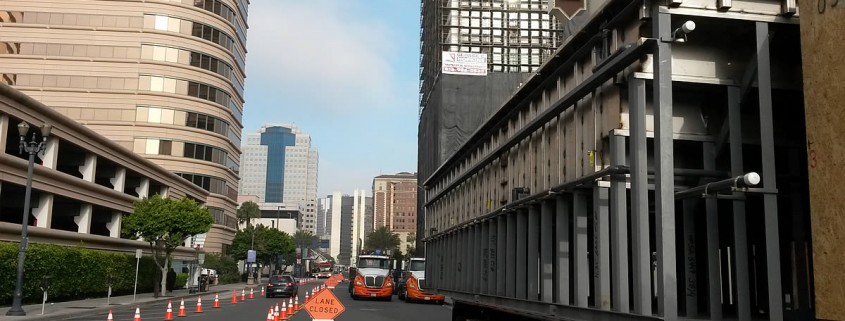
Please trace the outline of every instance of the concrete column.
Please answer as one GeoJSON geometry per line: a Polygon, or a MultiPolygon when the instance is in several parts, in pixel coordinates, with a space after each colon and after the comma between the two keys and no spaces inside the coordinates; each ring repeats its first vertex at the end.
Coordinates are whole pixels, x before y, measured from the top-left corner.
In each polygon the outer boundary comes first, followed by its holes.
{"type": "Polygon", "coordinates": [[[124,191],[126,175],[126,169],[121,167],[116,170],[115,175],[114,177],[110,179],[110,181],[114,188],[114,190],[118,191],[122,193],[124,191]]]}
{"type": "Polygon", "coordinates": [[[94,182],[96,172],[97,160],[97,155],[90,153],[86,154],[84,164],[81,166],[79,166],[79,171],[83,176],[83,180],[90,182],[94,182]]]}
{"type": "Polygon", "coordinates": [[[540,210],[539,205],[533,205],[529,207],[528,214],[527,252],[528,256],[527,269],[527,298],[532,301],[538,300],[539,290],[539,279],[540,243],[540,210]]]}
{"type": "Polygon", "coordinates": [[[139,187],[136,187],[135,191],[139,196],[139,198],[144,198],[149,196],[149,189],[150,183],[148,178],[144,177],[145,178],[142,178],[140,182],[139,187]]]}
{"type": "Polygon", "coordinates": [[[122,213],[118,212],[113,212],[112,214],[111,221],[107,223],[106,227],[109,229],[109,236],[115,238],[120,238],[120,234],[122,226],[122,213]]]}
{"type": "Polygon", "coordinates": [[[37,202],[37,204],[33,204],[32,213],[35,218],[36,222],[35,226],[45,228],[51,228],[53,206],[54,200],[54,195],[47,193],[39,193],[40,197],[37,202]]]}
{"type": "Polygon", "coordinates": [[[596,186],[593,191],[593,237],[594,241],[593,248],[593,260],[595,268],[594,276],[595,284],[594,298],[596,308],[604,310],[610,310],[611,306],[610,251],[610,225],[609,202],[609,188],[596,186]]]}
{"type": "Polygon", "coordinates": [[[495,295],[502,297],[507,294],[507,286],[505,281],[507,273],[507,245],[508,235],[507,220],[505,216],[501,215],[496,218],[497,222],[496,252],[496,280],[498,281],[495,286],[496,290],[495,295]]]}
{"type": "Polygon", "coordinates": [[[516,221],[516,274],[515,284],[516,286],[516,298],[522,299],[526,299],[527,287],[527,259],[528,219],[528,210],[524,209],[520,209],[515,212],[517,216],[516,221]]]}
{"type": "MultiPolygon", "coordinates": [[[[7,133],[10,125],[9,118],[7,115],[0,115],[0,146],[6,146],[8,142],[9,137],[7,137],[7,133]]],[[[14,139],[18,140],[17,136],[14,136],[14,139]]],[[[17,124],[12,125],[16,127],[17,124]]]]}
{"type": "Polygon", "coordinates": [[[57,161],[59,150],[60,140],[55,137],[49,137],[44,150],[37,155],[43,162],[43,166],[52,169],[56,169],[57,164],[58,160],[57,161]]]}
{"type": "Polygon", "coordinates": [[[556,258],[557,262],[554,265],[554,273],[555,277],[554,284],[554,302],[560,304],[569,305],[571,301],[570,288],[572,281],[570,270],[571,253],[570,220],[571,216],[570,201],[564,196],[558,196],[556,202],[555,221],[556,219],[555,244],[556,258]]]}
{"type": "Polygon", "coordinates": [[[588,307],[590,269],[588,258],[588,242],[587,220],[588,216],[587,209],[587,200],[583,191],[575,191],[573,194],[573,215],[574,217],[572,226],[573,246],[574,292],[574,305],[580,307],[588,307]]]}
{"type": "Polygon", "coordinates": [[[506,264],[506,277],[505,281],[506,287],[506,296],[512,298],[516,297],[517,289],[516,285],[517,279],[517,240],[516,242],[517,234],[517,212],[511,212],[507,214],[507,225],[506,223],[507,231],[506,264]]]}
{"type": "Polygon", "coordinates": [[[74,217],[74,221],[78,226],[78,233],[90,234],[90,229],[93,213],[93,206],[90,204],[83,204],[80,209],[79,216],[74,217]]]}
{"type": "Polygon", "coordinates": [[[554,295],[553,291],[554,277],[554,220],[555,204],[553,200],[548,200],[541,203],[540,234],[540,268],[539,272],[541,281],[540,286],[540,300],[547,303],[553,303],[554,295]]]}
{"type": "MultiPolygon", "coordinates": [[[[169,187],[167,186],[163,186],[161,190],[160,194],[162,198],[166,198],[169,197],[169,187]]],[[[358,256],[356,255],[358,254],[354,255],[352,256],[354,257],[358,256]]]]}

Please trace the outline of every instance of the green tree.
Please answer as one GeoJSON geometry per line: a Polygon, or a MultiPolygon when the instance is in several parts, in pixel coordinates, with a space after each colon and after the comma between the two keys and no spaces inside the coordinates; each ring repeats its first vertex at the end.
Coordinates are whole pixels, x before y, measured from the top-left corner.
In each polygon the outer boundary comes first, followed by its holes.
{"type": "Polygon", "coordinates": [[[233,241],[230,253],[235,259],[242,260],[246,260],[248,251],[252,246],[253,242],[253,231],[254,233],[254,248],[256,252],[256,259],[259,264],[271,265],[286,254],[294,252],[294,242],[292,237],[286,233],[275,229],[269,228],[260,224],[248,227],[237,232],[233,241]]]}
{"type": "Polygon", "coordinates": [[[241,206],[237,210],[236,214],[239,224],[246,223],[251,227],[252,219],[259,217],[261,212],[257,204],[251,201],[248,201],[241,204],[241,206]]]}
{"type": "Polygon", "coordinates": [[[298,230],[293,236],[294,241],[297,247],[297,248],[304,249],[312,248],[314,243],[319,241],[319,238],[315,235],[308,231],[298,230]]]}
{"type": "Polygon", "coordinates": [[[380,249],[386,252],[390,252],[398,250],[401,243],[401,240],[398,234],[391,232],[388,227],[384,226],[372,231],[367,237],[364,246],[367,250],[373,250],[380,249]]]}
{"type": "Polygon", "coordinates": [[[416,245],[416,237],[415,233],[409,233],[406,238],[407,245],[406,246],[405,253],[408,258],[413,257],[417,255],[416,250],[415,243],[416,245]]]}
{"type": "Polygon", "coordinates": [[[161,271],[161,282],[159,290],[161,295],[165,295],[166,276],[172,252],[179,246],[183,245],[186,239],[195,235],[208,232],[213,222],[213,218],[207,208],[201,206],[191,199],[187,198],[178,199],[162,198],[159,194],[152,197],[139,200],[134,203],[133,213],[123,218],[123,231],[133,239],[142,239],[148,242],[153,253],[153,257],[156,264],[161,271]]]}

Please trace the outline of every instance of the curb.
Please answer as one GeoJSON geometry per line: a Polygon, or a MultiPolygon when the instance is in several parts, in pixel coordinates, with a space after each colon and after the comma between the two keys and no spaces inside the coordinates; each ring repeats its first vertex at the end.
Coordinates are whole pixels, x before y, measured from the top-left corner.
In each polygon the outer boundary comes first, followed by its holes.
{"type": "MultiPolygon", "coordinates": [[[[74,311],[66,313],[56,314],[49,314],[33,316],[17,317],[6,317],[7,320],[14,321],[35,321],[52,320],[50,321],[66,320],[101,312],[106,312],[110,310],[114,310],[115,307],[129,307],[133,306],[142,307],[154,305],[158,303],[192,297],[209,295],[213,295],[213,292],[205,292],[207,293],[197,294],[197,293],[156,298],[152,300],[142,302],[126,304],[114,304],[110,306],[97,307],[80,311],[74,311]]],[[[224,290],[223,292],[232,291],[238,289],[224,290]]],[[[244,287],[248,288],[249,286],[244,287]]]]}

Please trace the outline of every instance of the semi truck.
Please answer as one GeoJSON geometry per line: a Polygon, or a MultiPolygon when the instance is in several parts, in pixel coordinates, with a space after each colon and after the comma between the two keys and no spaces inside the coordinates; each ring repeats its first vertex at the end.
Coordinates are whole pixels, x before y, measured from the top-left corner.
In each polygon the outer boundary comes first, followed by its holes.
{"type": "Polygon", "coordinates": [[[409,258],[405,264],[405,269],[403,275],[404,284],[401,284],[397,294],[398,298],[407,302],[423,302],[428,301],[443,304],[446,298],[443,295],[434,293],[426,287],[425,274],[425,258],[409,258]]]}
{"type": "MultiPolygon", "coordinates": [[[[426,247],[425,287],[452,300],[454,320],[845,320],[842,265],[845,255],[841,157],[845,152],[841,138],[845,133],[843,47],[845,7],[835,1],[800,1],[778,0],[549,0],[550,12],[561,21],[564,33],[560,47],[487,117],[454,152],[438,160],[439,155],[420,154],[421,202],[420,238],[426,247]]],[[[421,113],[420,137],[443,137],[427,119],[438,119],[438,108],[425,107],[421,113]]],[[[423,1],[422,14],[448,12],[436,2],[423,1]]],[[[439,75],[445,86],[450,75],[439,75]]]]}
{"type": "Polygon", "coordinates": [[[355,299],[366,298],[381,299],[389,301],[392,300],[394,284],[391,272],[391,258],[381,255],[359,255],[356,265],[350,276],[351,283],[349,289],[351,298],[355,299]]]}

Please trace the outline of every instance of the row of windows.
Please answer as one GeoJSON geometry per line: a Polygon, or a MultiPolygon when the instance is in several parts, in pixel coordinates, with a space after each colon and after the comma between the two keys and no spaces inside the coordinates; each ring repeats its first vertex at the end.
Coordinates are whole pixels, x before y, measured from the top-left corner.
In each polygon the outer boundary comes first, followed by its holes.
{"type": "Polygon", "coordinates": [[[183,157],[207,161],[226,166],[230,165],[227,151],[212,146],[201,144],[179,141],[158,139],[154,138],[136,138],[134,142],[134,148],[135,152],[149,155],[159,155],[183,157]]]}
{"type": "Polygon", "coordinates": [[[38,12],[7,11],[0,12],[0,22],[51,25],[61,25],[72,26],[95,27],[130,28],[140,29],[143,25],[143,19],[139,17],[96,14],[60,13],[38,12]]]}
{"type": "Polygon", "coordinates": [[[77,57],[96,58],[146,59],[186,64],[214,72],[230,80],[237,91],[243,96],[243,84],[234,74],[231,66],[218,58],[205,54],[188,50],[168,47],[149,45],[143,45],[140,49],[136,47],[122,47],[98,45],[43,43],[19,42],[0,42],[0,54],[9,54],[32,55],[77,57]]]}
{"type": "Polygon", "coordinates": [[[183,0],[183,3],[192,2],[194,6],[201,8],[214,13],[231,23],[235,28],[241,41],[244,43],[246,42],[246,34],[242,26],[239,21],[237,21],[235,12],[227,5],[218,0],[183,0]]]}
{"type": "Polygon", "coordinates": [[[4,82],[10,85],[38,87],[57,87],[66,88],[89,89],[136,90],[138,87],[138,80],[133,78],[99,77],[95,76],[70,76],[48,75],[20,74],[3,74],[4,82]]]}
{"type": "Polygon", "coordinates": [[[235,56],[237,62],[242,69],[244,68],[244,58],[240,51],[236,49],[234,39],[223,31],[211,26],[201,23],[170,16],[158,15],[145,15],[144,20],[144,28],[187,34],[213,42],[225,48],[235,56]]]}
{"type": "Polygon", "coordinates": [[[186,95],[217,103],[223,106],[228,107],[238,121],[242,121],[242,113],[232,98],[230,94],[219,88],[206,84],[198,82],[174,78],[158,76],[145,75],[141,75],[140,78],[139,90],[147,90],[152,91],[186,95]]]}
{"type": "Polygon", "coordinates": [[[189,65],[207,70],[218,74],[231,81],[236,90],[243,96],[243,85],[238,77],[233,72],[233,68],[226,62],[216,57],[207,54],[186,49],[165,46],[153,45],[142,45],[141,52],[141,58],[159,61],[163,61],[182,64],[189,65]]]}
{"type": "Polygon", "coordinates": [[[231,142],[237,147],[240,143],[240,139],[233,128],[228,122],[216,117],[204,114],[156,106],[138,106],[135,118],[135,121],[153,123],[157,123],[179,125],[211,131],[228,137],[231,142]]]}
{"type": "Polygon", "coordinates": [[[222,225],[228,227],[235,229],[237,228],[237,219],[225,214],[225,210],[221,208],[213,207],[207,207],[209,211],[214,219],[214,224],[222,225]]]}
{"type": "MultiPolygon", "coordinates": [[[[229,191],[232,189],[227,188],[227,184],[225,180],[221,178],[205,175],[193,173],[184,173],[178,172],[174,173],[211,193],[229,196],[231,198],[229,191]]],[[[236,194],[234,200],[236,200],[237,198],[236,194]]],[[[237,191],[234,192],[237,194],[237,191]]]]}

